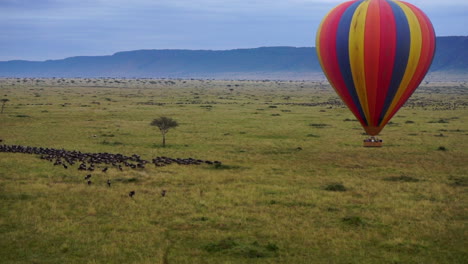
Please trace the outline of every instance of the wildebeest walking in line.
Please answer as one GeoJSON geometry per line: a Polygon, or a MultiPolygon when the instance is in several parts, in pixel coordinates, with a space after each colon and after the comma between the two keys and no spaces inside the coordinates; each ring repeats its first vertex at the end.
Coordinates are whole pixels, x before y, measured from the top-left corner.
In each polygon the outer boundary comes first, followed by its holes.
{"type": "MultiPolygon", "coordinates": [[[[106,173],[110,167],[116,168],[120,171],[123,171],[123,166],[133,169],[145,169],[145,165],[150,162],[141,158],[140,155],[135,154],[128,156],[122,154],[100,153],[85,153],[78,151],[69,151],[62,149],[35,147],[16,145],[0,145],[0,152],[11,153],[20,153],[40,155],[40,159],[52,162],[56,166],[60,165],[60,166],[68,170],[68,166],[72,166],[76,163],[81,165],[78,166],[78,170],[83,171],[92,172],[96,170],[96,166],[106,166],[101,171],[106,173]]],[[[172,158],[161,156],[152,159],[152,163],[157,167],[161,167],[173,164],[184,165],[199,165],[203,164],[214,165],[221,165],[221,161],[212,161],[189,158],[172,158]]],[[[84,179],[89,187],[93,183],[91,180],[92,174],[87,174],[84,179]]],[[[162,197],[166,197],[167,191],[162,189],[161,194],[162,197]]],[[[131,191],[128,195],[133,198],[135,194],[135,191],[131,191]]],[[[109,178],[106,182],[108,187],[111,187],[111,181],[109,178]]]]}
{"type": "MultiPolygon", "coordinates": [[[[76,163],[79,163],[78,170],[89,171],[93,171],[100,165],[105,166],[102,170],[102,172],[107,172],[110,167],[114,167],[123,172],[123,167],[134,169],[145,169],[145,165],[150,162],[141,158],[140,155],[135,154],[128,156],[119,153],[115,154],[109,153],[84,153],[76,150],[70,151],[60,149],[14,145],[0,145],[0,152],[34,154],[40,155],[40,158],[54,163],[54,165],[60,165],[66,169],[76,163]]],[[[182,165],[199,165],[203,164],[214,165],[221,165],[221,161],[212,161],[189,158],[172,158],[161,156],[152,159],[152,163],[159,167],[175,164],[182,165]]]]}

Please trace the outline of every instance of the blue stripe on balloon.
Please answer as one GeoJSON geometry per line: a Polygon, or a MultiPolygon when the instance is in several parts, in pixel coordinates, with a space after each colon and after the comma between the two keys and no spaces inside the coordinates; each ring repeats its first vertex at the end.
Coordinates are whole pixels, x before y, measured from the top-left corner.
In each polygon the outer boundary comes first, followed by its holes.
{"type": "Polygon", "coordinates": [[[411,40],[411,35],[408,21],[406,16],[404,12],[399,5],[392,1],[387,0],[391,7],[394,15],[396,26],[396,51],[395,56],[392,76],[388,91],[385,100],[379,121],[379,126],[384,118],[391,104],[394,99],[404,75],[407,67],[410,50],[411,40]]]}
{"type": "Polygon", "coordinates": [[[362,0],[354,3],[348,7],[341,17],[338,27],[337,32],[336,47],[337,57],[342,77],[345,83],[349,93],[356,107],[359,112],[361,118],[367,126],[368,123],[366,118],[355,87],[351,69],[349,53],[349,35],[352,19],[356,9],[364,0],[362,0]]]}

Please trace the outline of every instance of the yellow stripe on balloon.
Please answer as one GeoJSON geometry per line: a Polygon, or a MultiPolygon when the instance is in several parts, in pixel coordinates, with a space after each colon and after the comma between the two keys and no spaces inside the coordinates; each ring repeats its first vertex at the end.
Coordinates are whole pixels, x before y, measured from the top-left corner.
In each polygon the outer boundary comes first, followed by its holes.
{"type": "Polygon", "coordinates": [[[422,45],[422,36],[421,27],[418,20],[416,16],[411,9],[404,4],[400,2],[394,1],[394,3],[398,4],[402,9],[406,16],[409,24],[410,34],[410,51],[409,55],[408,62],[405,73],[396,94],[385,116],[382,124],[386,124],[391,117],[390,115],[400,100],[412,78],[418,66],[419,60],[421,55],[422,45]]]}
{"type": "Polygon", "coordinates": [[[367,12],[369,4],[369,1],[365,1],[359,5],[354,14],[351,22],[351,26],[349,34],[349,56],[351,69],[354,83],[357,94],[364,113],[368,122],[370,122],[371,118],[369,111],[367,96],[365,72],[364,51],[364,40],[366,20],[367,12]]]}

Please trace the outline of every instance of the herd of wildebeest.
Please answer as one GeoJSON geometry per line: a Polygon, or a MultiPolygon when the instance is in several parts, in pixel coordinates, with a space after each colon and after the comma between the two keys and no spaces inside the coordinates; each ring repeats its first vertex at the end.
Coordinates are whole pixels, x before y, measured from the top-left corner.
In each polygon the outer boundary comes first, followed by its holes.
{"type": "MultiPolygon", "coordinates": [[[[219,161],[213,161],[190,158],[173,158],[161,156],[151,159],[151,162],[140,157],[140,155],[135,154],[128,156],[122,154],[102,153],[86,153],[74,150],[70,151],[62,149],[49,148],[14,145],[6,145],[0,145],[0,152],[11,153],[18,153],[39,155],[40,159],[51,162],[55,166],[60,166],[66,169],[78,163],[78,170],[86,172],[87,174],[84,179],[88,185],[92,185],[92,172],[99,170],[105,173],[112,168],[122,171],[125,169],[144,169],[147,164],[153,164],[157,167],[161,167],[173,164],[184,165],[197,165],[206,164],[216,166],[223,164],[219,161]]],[[[133,198],[135,191],[130,191],[128,195],[133,198]]],[[[106,183],[110,188],[112,183],[109,178],[106,183]]],[[[162,190],[161,195],[166,196],[166,190],[162,190]]]]}

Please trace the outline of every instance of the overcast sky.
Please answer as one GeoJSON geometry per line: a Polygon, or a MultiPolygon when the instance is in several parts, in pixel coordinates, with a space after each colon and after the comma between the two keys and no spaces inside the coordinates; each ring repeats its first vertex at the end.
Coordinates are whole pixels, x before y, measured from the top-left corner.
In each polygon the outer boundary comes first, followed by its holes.
{"type": "MultiPolygon", "coordinates": [[[[119,51],[143,49],[213,49],[217,50],[266,46],[285,46],[308,47],[314,46],[316,30],[321,20],[329,10],[345,0],[0,0],[0,61],[19,59],[30,60],[58,59],[81,55],[110,55],[119,51]]],[[[433,23],[438,36],[468,35],[468,0],[406,0],[420,8],[429,16],[433,23]]]]}

